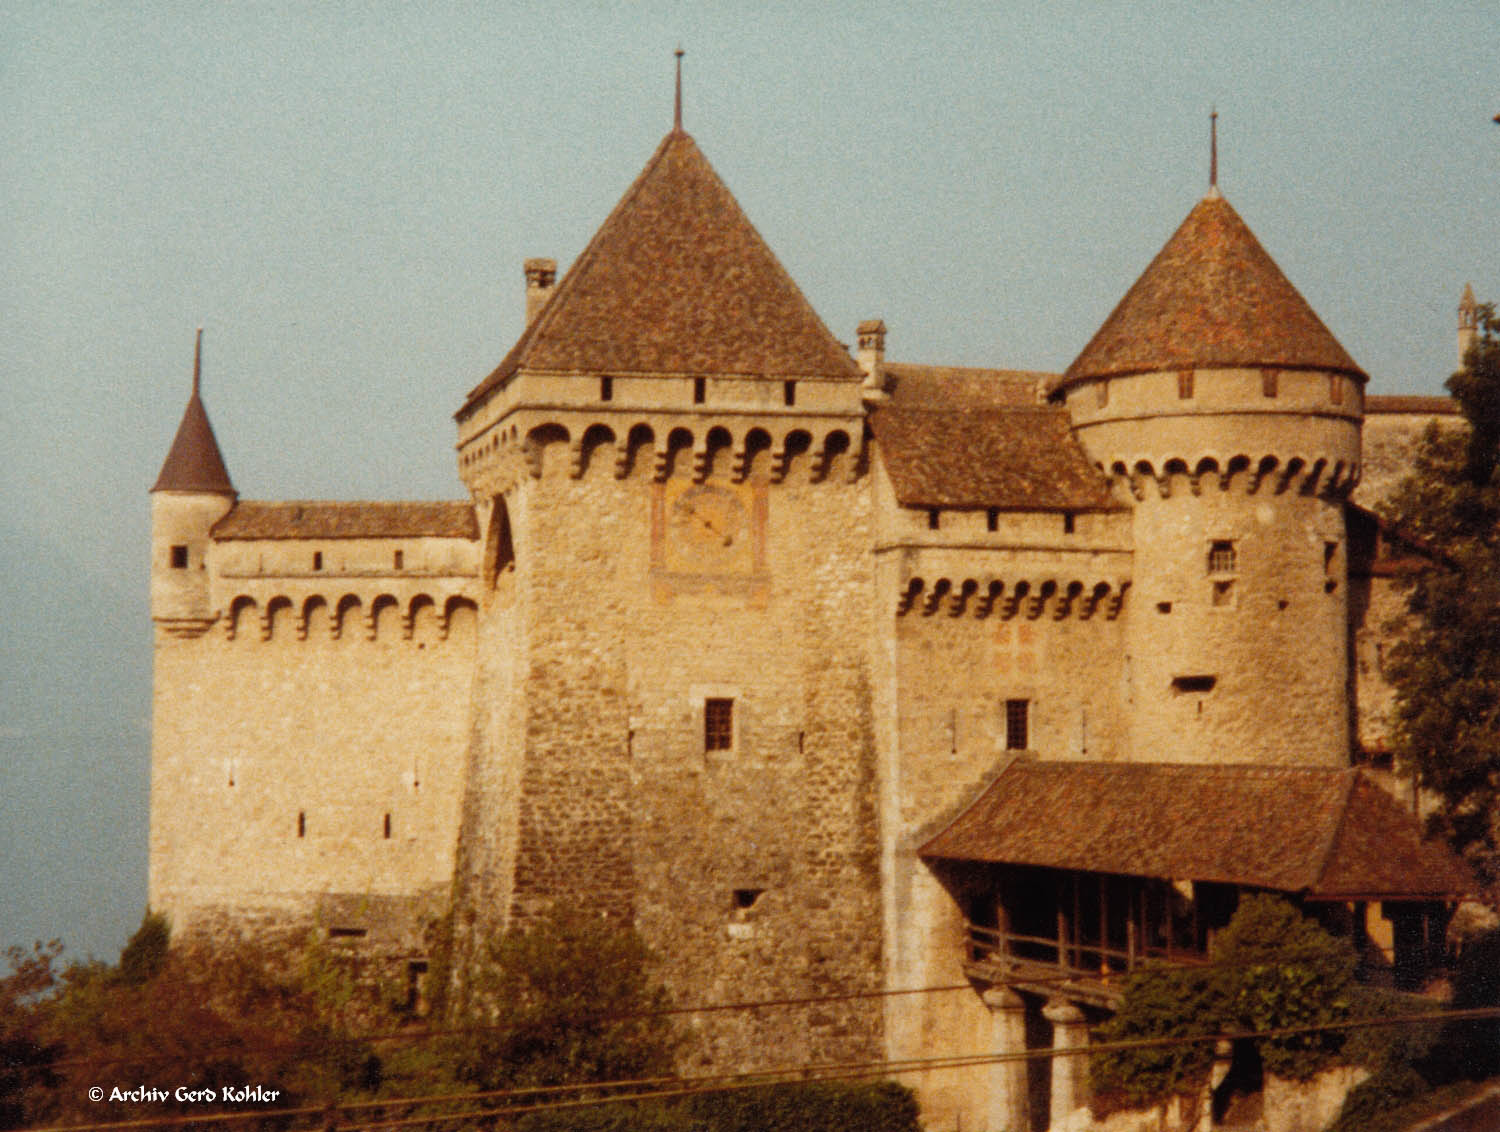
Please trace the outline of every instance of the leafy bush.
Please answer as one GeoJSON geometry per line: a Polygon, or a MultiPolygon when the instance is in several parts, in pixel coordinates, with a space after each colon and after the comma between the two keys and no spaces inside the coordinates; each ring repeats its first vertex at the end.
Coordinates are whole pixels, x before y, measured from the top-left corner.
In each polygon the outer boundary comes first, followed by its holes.
{"type": "Polygon", "coordinates": [[[475,1011],[467,1021],[485,1027],[476,1036],[461,1067],[461,1076],[483,1090],[645,1078],[671,1073],[677,1038],[665,1013],[667,993],[651,979],[652,953],[631,927],[574,908],[560,908],[533,924],[515,927],[489,946],[488,963],[473,976],[475,1011]]]}
{"type": "Polygon", "coordinates": [[[894,1082],[867,1084],[816,1083],[775,1085],[743,1090],[708,1093],[679,1101],[621,1103],[588,1108],[532,1113],[519,1120],[516,1132],[920,1132],[917,1103],[911,1091],[894,1082]]]}
{"type": "MultiPolygon", "coordinates": [[[[1215,938],[1207,968],[1177,968],[1149,965],[1130,975],[1119,1011],[1095,1031],[1096,1041],[1107,1043],[1141,1039],[1203,1037],[1216,1034],[1324,1025],[1350,1016],[1352,983],[1357,958],[1350,945],[1331,936],[1283,900],[1259,893],[1243,898],[1229,925],[1215,938]]],[[[1213,1055],[1213,1042],[1205,1040],[1156,1047],[1103,1051],[1090,1058],[1096,1112],[1155,1103],[1176,1094],[1195,1092],[1206,1081],[1213,1055]]],[[[1294,1079],[1305,1079],[1330,1064],[1343,1041],[1342,1032],[1324,1030],[1255,1040],[1252,1052],[1266,1071],[1294,1079]]]]}

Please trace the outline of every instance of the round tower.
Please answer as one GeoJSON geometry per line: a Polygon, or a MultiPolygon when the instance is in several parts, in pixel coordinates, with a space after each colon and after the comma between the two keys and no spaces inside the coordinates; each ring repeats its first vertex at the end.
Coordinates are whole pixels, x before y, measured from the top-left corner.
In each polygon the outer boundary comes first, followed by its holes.
{"type": "Polygon", "coordinates": [[[1128,678],[1133,705],[1129,757],[1145,761],[1346,765],[1349,757],[1345,501],[1358,476],[1364,375],[1215,188],[1196,206],[1051,392],[1066,403],[1084,450],[1133,502],[1134,579],[1126,633],[1128,678]]]}
{"type": "Polygon", "coordinates": [[[198,330],[191,395],[161,471],[151,490],[152,524],[151,611],[153,621],[173,635],[195,635],[203,631],[212,619],[207,557],[211,527],[235,505],[236,496],[200,395],[202,330],[198,330]]]}

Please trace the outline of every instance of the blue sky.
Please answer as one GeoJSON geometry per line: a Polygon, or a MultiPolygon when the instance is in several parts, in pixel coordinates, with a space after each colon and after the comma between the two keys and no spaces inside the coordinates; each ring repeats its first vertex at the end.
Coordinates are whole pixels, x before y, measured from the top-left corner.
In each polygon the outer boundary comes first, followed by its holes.
{"type": "Polygon", "coordinates": [[[685,124],[836,335],[849,341],[860,318],[885,318],[892,359],[1062,370],[1207,187],[1209,108],[1219,109],[1221,189],[1381,392],[1436,393],[1455,363],[1455,304],[1466,280],[1482,299],[1499,298],[1500,22],[1485,4],[509,3],[0,3],[0,388],[0,541],[6,578],[0,614],[0,946],[60,935],[74,953],[114,957],[145,905],[150,652],[147,495],[186,400],[195,327],[206,327],[204,394],[236,486],[245,498],[457,498],[451,413],[520,332],[524,257],[574,258],[671,125],[672,48],[684,46],[685,124]]]}

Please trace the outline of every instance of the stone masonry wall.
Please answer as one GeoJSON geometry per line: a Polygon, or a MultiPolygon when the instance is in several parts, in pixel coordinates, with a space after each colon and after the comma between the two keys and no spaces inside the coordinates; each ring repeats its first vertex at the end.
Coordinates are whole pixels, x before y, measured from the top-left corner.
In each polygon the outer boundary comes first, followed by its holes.
{"type": "Polygon", "coordinates": [[[420,601],[406,626],[398,610],[369,620],[348,610],[340,627],[335,600],[264,614],[241,608],[237,632],[226,614],[200,635],[184,638],[158,630],[155,648],[150,900],[182,933],[227,911],[252,919],[263,912],[314,920],[330,893],[376,898],[421,897],[444,891],[452,874],[474,658],[475,619],[472,605],[460,599],[443,610],[420,601]]]}
{"type": "MultiPolygon", "coordinates": [[[[795,459],[781,482],[770,482],[766,452],[741,480],[722,459],[697,483],[683,460],[660,480],[643,461],[618,478],[610,460],[593,460],[574,478],[565,444],[549,444],[537,479],[522,479],[513,508],[519,610],[516,679],[525,703],[517,742],[492,734],[501,748],[475,757],[498,765],[482,773],[516,783],[514,849],[496,841],[493,860],[510,859],[514,878],[507,918],[531,915],[559,899],[630,917],[663,957],[663,977],[681,1004],[872,992],[880,987],[880,886],[866,625],[871,591],[868,494],[843,455],[814,483],[807,459],[795,459]],[[704,704],[709,699],[733,700],[733,736],[727,750],[706,750],[704,704]]],[[[841,1004],[693,1016],[688,1067],[756,1067],[879,1056],[881,1007],[875,998],[841,1004]]],[[[500,814],[473,813],[465,829],[505,824],[500,814]]],[[[461,874],[460,906],[470,907],[475,874],[461,874]]],[[[492,790],[479,809],[505,802],[492,790]]],[[[504,926],[492,907],[489,931],[504,926]]]]}

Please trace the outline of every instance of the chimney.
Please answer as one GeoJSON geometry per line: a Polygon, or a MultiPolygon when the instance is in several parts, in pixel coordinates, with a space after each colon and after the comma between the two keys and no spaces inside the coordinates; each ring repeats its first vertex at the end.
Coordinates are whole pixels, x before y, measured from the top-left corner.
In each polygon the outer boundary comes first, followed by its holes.
{"type": "Polygon", "coordinates": [[[555,289],[556,271],[557,266],[555,258],[529,258],[524,261],[524,273],[526,282],[525,299],[525,313],[526,325],[530,325],[546,304],[555,289]]]}
{"type": "Polygon", "coordinates": [[[865,399],[878,401],[887,399],[886,379],[883,369],[885,349],[886,326],[881,319],[867,319],[859,323],[857,330],[857,362],[867,376],[863,386],[865,399]]]}

